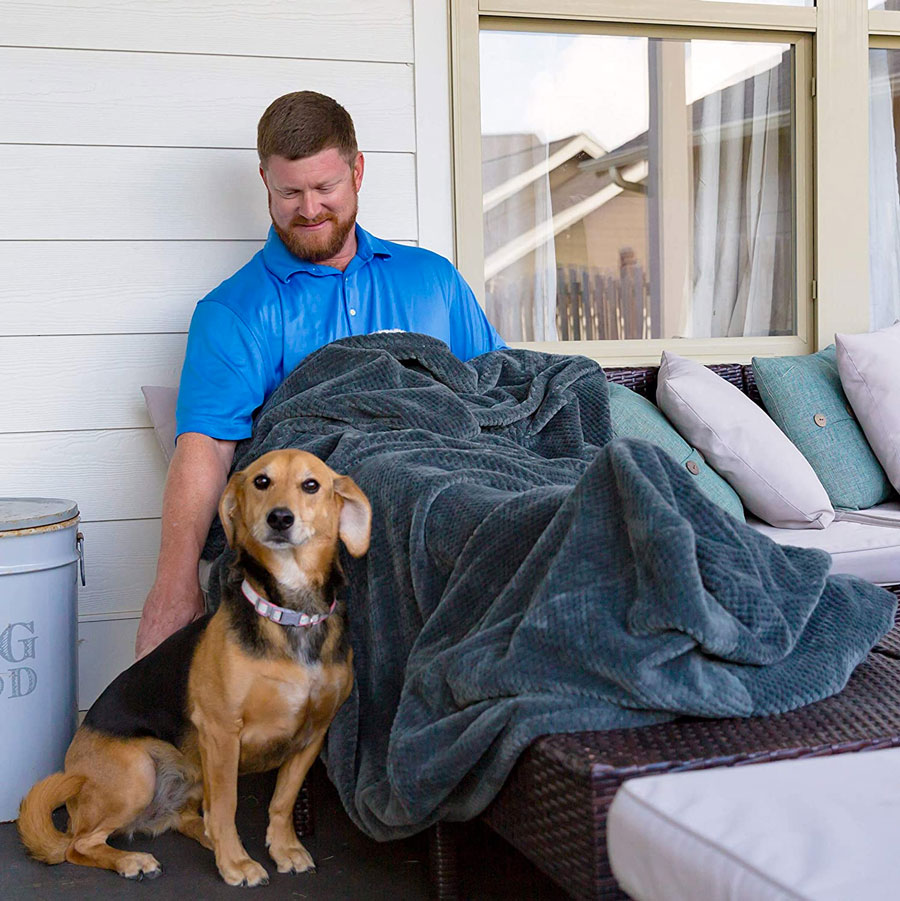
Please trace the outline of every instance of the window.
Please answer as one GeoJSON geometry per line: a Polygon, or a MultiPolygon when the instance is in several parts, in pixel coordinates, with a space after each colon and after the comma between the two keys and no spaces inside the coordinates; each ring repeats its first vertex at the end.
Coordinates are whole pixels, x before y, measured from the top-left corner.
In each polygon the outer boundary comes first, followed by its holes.
{"type": "Polygon", "coordinates": [[[485,308],[507,341],[622,340],[796,336],[798,316],[796,248],[794,118],[795,43],[752,37],[741,40],[660,38],[630,34],[483,30],[480,36],[485,308]]]}
{"type": "MultiPolygon", "coordinates": [[[[706,2],[741,2],[782,6],[792,6],[811,7],[815,6],[814,0],[706,0],[706,2]]],[[[893,3],[893,0],[888,1],[893,3]]]]}
{"type": "Polygon", "coordinates": [[[869,104],[869,181],[870,313],[872,329],[889,326],[900,318],[900,187],[898,183],[898,125],[900,121],[900,49],[876,48],[869,50],[870,91],[869,104]]]}
{"type": "MultiPolygon", "coordinates": [[[[870,184],[869,104],[869,40],[896,44],[877,49],[900,50],[900,0],[833,0],[743,3],[708,0],[451,0],[456,238],[457,263],[503,335],[512,342],[555,352],[588,354],[610,365],[655,362],[664,347],[706,362],[749,359],[754,354],[797,354],[830,344],[835,331],[864,331],[876,322],[877,281],[888,275],[869,271],[869,217],[887,189],[870,184]]],[[[888,194],[900,205],[896,170],[888,194]]],[[[882,153],[880,166],[890,170],[891,160],[882,153]]]]}

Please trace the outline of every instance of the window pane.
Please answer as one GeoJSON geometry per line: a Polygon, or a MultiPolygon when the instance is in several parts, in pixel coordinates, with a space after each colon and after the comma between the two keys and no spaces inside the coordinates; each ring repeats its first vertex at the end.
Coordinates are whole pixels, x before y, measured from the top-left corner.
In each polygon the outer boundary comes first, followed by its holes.
{"type": "Polygon", "coordinates": [[[898,183],[897,123],[900,112],[900,50],[873,49],[869,51],[870,73],[869,119],[870,123],[869,214],[871,328],[875,329],[889,326],[900,317],[900,189],[898,183]]]}
{"type": "Polygon", "coordinates": [[[664,40],[636,37],[485,31],[481,32],[481,79],[486,301],[487,313],[507,341],[791,335],[796,333],[792,86],[794,50],[790,44],[664,40]]]}
{"type": "Polygon", "coordinates": [[[733,2],[762,4],[766,5],[812,7],[816,5],[814,0],[707,0],[707,2],[733,2]]]}

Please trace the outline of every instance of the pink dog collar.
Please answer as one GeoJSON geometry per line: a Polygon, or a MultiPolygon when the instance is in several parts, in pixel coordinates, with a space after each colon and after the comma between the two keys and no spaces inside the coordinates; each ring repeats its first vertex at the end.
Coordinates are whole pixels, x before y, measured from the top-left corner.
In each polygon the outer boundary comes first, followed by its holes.
{"type": "Polygon", "coordinates": [[[262,597],[245,579],[242,583],[242,593],[260,615],[280,625],[312,627],[325,619],[335,610],[336,598],[327,613],[310,615],[276,605],[262,597]]]}

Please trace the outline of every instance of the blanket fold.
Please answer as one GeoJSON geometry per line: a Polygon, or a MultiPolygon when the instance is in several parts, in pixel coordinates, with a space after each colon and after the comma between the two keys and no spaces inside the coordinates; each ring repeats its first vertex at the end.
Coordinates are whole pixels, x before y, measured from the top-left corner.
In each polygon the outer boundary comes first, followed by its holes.
{"type": "MultiPolygon", "coordinates": [[[[236,448],[235,469],[274,448],[295,447],[310,451],[357,481],[374,505],[373,543],[361,561],[343,554],[356,687],[331,726],[324,757],[350,817],[374,839],[405,837],[440,818],[463,819],[477,815],[498,791],[520,751],[538,735],[563,731],[602,730],[649,724],[685,714],[713,717],[764,715],[786,711],[836,693],[893,620],[896,602],[892,594],[853,577],[828,577],[830,559],[825,552],[779,546],[714,505],[694,487],[691,476],[661,450],[645,442],[612,438],[605,375],[597,364],[584,358],[503,349],[462,364],[441,341],[420,335],[393,333],[343,339],[308,356],[273,394],[257,418],[253,436],[236,448]]],[[[220,572],[230,557],[215,529],[206,548],[220,572]]]]}

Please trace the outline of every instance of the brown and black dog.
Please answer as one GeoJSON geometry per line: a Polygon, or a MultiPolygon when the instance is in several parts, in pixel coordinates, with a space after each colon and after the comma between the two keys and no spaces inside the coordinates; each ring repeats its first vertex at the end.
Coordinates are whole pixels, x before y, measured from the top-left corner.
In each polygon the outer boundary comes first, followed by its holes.
{"type": "Polygon", "coordinates": [[[219,873],[230,885],[256,885],[268,882],[266,870],[247,855],[235,827],[238,774],[280,768],[270,805],[266,844],[279,872],[304,872],[315,865],[293,830],[292,809],[303,780],[319,752],[328,726],[352,687],[352,654],[345,637],[343,604],[336,596],[342,580],[337,556],[339,538],[354,557],[366,554],[370,539],[371,509],[366,497],[350,477],[337,475],[312,454],[291,450],[270,452],[230,479],[219,505],[219,515],[237,561],[223,580],[219,610],[186,626],[119,676],[94,703],[67,751],[64,770],[36,783],[22,803],[17,824],[22,841],[35,858],[53,864],[64,861],[114,870],[127,878],[156,877],[162,870],[152,854],[115,850],[106,841],[114,833],[160,833],[172,827],[214,851],[219,873]],[[70,820],[66,834],[54,828],[51,812],[65,802],[70,820]]]}

